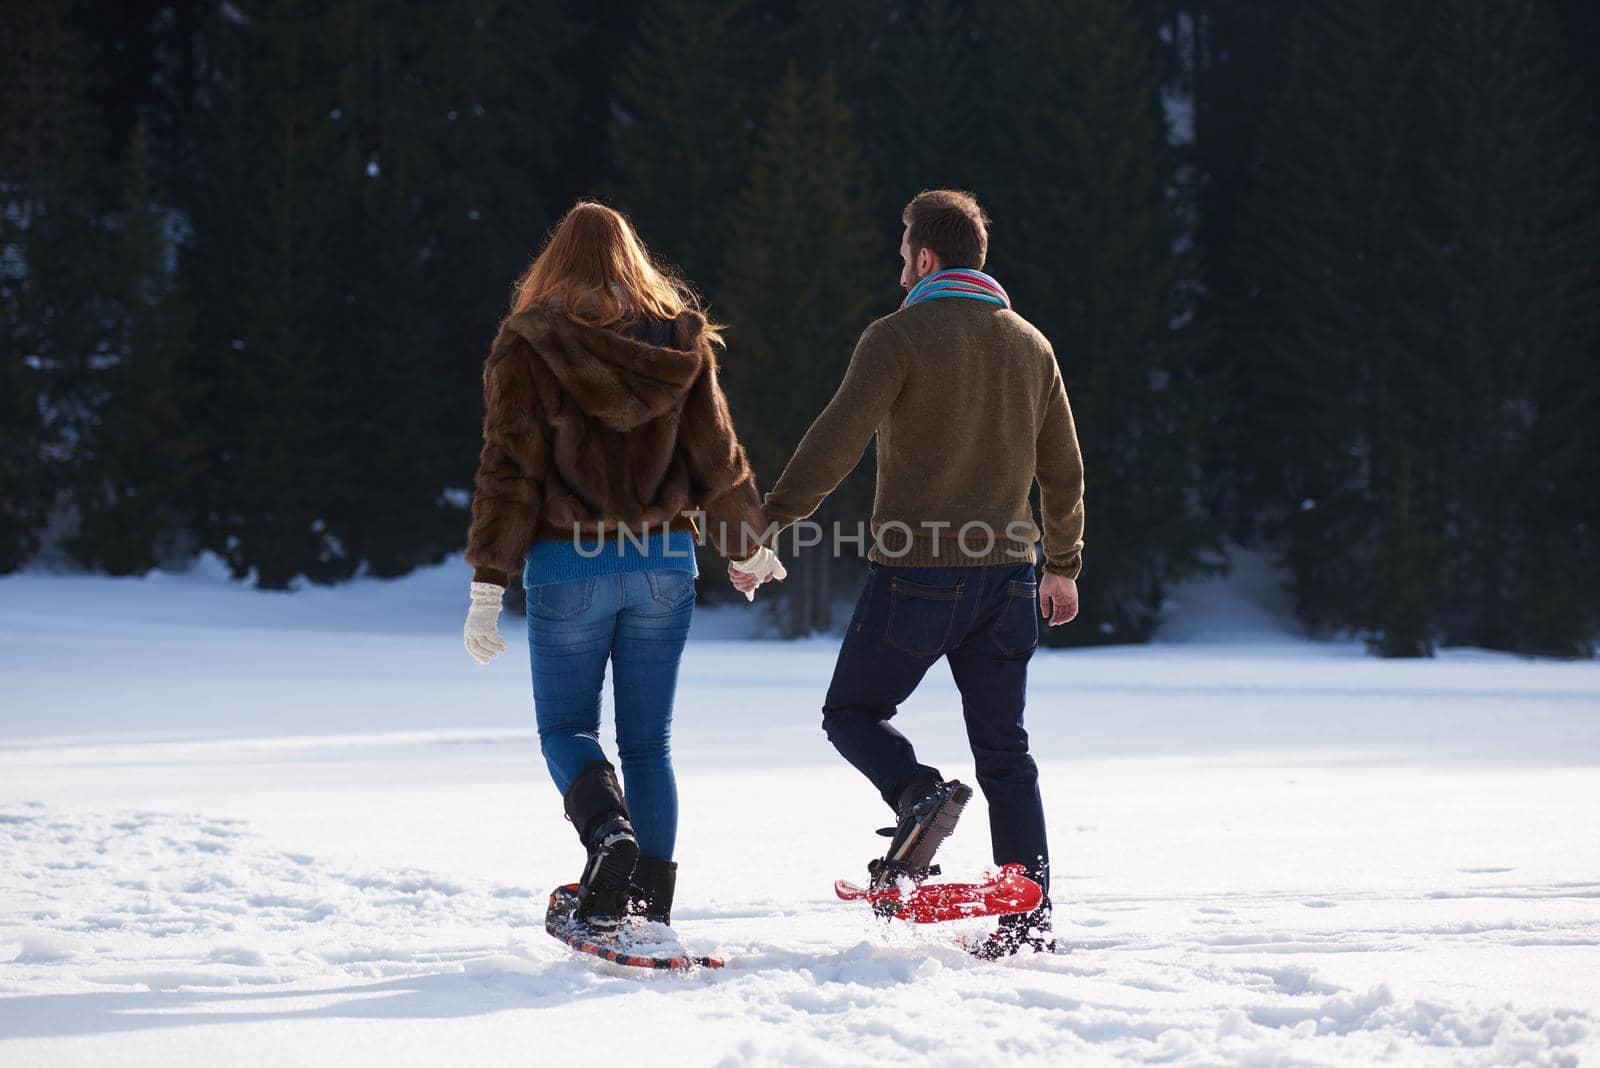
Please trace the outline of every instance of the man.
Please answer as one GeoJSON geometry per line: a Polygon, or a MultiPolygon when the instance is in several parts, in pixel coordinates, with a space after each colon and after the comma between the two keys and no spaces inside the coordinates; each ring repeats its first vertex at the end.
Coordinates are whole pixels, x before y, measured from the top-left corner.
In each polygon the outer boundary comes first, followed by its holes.
{"type": "MultiPolygon", "coordinates": [[[[1083,527],[1083,471],[1072,416],[1051,345],[1011,307],[1000,283],[984,274],[988,219],[971,194],[937,189],[921,193],[905,208],[902,244],[904,305],[865,329],[834,398],[814,422],[763,505],[768,520],[782,527],[811,515],[877,438],[877,482],[868,579],[846,633],[824,706],[824,728],[834,747],[876,786],[898,819],[887,854],[871,866],[874,882],[881,886],[902,875],[923,879],[940,843],[951,832],[972,789],[917,761],[912,745],[889,721],[939,657],[946,657],[960,693],[979,784],[988,800],[995,863],[1022,862],[1047,893],[1035,913],[1003,918],[996,933],[974,950],[984,958],[1052,947],[1046,836],[1036,771],[1023,725],[1027,664],[1038,641],[1035,599],[1052,627],[1076,616],[1083,527]],[[1036,585],[1034,544],[1040,537],[1028,499],[1037,480],[1043,520],[1043,580],[1036,585]]],[[[740,589],[753,589],[761,577],[733,569],[730,574],[740,589]]]]}

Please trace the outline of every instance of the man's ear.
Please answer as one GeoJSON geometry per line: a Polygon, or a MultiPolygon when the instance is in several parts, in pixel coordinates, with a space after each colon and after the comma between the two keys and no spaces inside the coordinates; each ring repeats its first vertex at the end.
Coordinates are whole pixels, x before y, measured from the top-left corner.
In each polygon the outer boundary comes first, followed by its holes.
{"type": "Polygon", "coordinates": [[[936,270],[936,257],[929,247],[924,246],[918,250],[918,257],[917,268],[918,274],[925,277],[936,270]]]}

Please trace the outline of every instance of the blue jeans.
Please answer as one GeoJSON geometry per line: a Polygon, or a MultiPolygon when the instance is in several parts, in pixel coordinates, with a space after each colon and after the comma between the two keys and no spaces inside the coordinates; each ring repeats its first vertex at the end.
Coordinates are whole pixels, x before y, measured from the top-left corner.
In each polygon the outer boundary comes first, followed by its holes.
{"type": "Polygon", "coordinates": [[[630,816],[644,856],[672,859],[677,825],[677,791],[670,759],[670,725],[679,664],[691,620],[695,590],[693,573],[676,570],[647,570],[540,586],[528,590],[528,623],[536,718],[542,752],[557,787],[564,793],[587,762],[607,759],[599,742],[602,689],[608,660],[612,663],[617,748],[630,816]]]}
{"type": "Polygon", "coordinates": [[[1036,766],[1028,750],[1028,737],[1023,725],[1027,667],[1038,641],[1037,587],[1032,563],[969,567],[901,567],[873,564],[843,642],[824,707],[823,727],[836,749],[871,781],[892,806],[899,789],[932,770],[918,761],[911,742],[888,722],[937,660],[946,657],[962,698],[964,718],[979,785],[988,802],[994,863],[1022,863],[1048,893],[1048,848],[1036,766]]]}

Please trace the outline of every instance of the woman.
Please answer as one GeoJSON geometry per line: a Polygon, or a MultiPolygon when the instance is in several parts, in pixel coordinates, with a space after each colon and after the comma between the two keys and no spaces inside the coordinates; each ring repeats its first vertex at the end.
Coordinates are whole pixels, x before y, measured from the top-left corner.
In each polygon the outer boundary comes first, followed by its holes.
{"type": "Polygon", "coordinates": [[[580,881],[576,917],[596,928],[613,928],[629,911],[668,924],[675,883],[676,788],[668,748],[677,671],[694,604],[696,511],[707,519],[707,535],[746,582],[785,577],[775,555],[756,542],[764,522],[754,480],[718,384],[714,348],[722,342],[685,285],[653,262],[624,216],[598,203],[579,202],[563,219],[517,287],[512,312],[500,326],[484,368],[485,418],[466,559],[475,568],[464,643],[485,664],[506,647],[495,626],[509,574],[520,568],[525,589],[536,716],[542,752],[588,856],[580,881]],[[599,743],[601,692],[608,659],[613,667],[616,734],[625,792],[599,743]]]}

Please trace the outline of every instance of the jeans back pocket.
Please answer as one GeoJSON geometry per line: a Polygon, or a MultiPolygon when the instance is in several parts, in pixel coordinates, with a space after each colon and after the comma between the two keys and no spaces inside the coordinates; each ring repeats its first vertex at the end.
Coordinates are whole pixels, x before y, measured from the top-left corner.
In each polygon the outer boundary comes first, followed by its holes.
{"type": "Polygon", "coordinates": [[[653,569],[645,572],[650,588],[653,600],[665,607],[671,609],[681,608],[691,602],[695,595],[695,586],[694,575],[687,571],[660,569],[653,569]]]}
{"type": "Polygon", "coordinates": [[[889,612],[886,633],[886,643],[901,651],[919,657],[935,656],[942,652],[950,638],[964,584],[959,582],[952,586],[933,586],[895,577],[890,580],[889,612]]]}
{"type": "Polygon", "coordinates": [[[595,579],[590,578],[558,583],[539,585],[528,601],[530,613],[544,619],[557,620],[572,619],[585,611],[592,605],[595,579]]]}
{"type": "Polygon", "coordinates": [[[1023,656],[1033,652],[1038,642],[1037,582],[1010,579],[1003,590],[1003,603],[991,631],[992,642],[997,651],[1007,657],[1023,656]]]}

